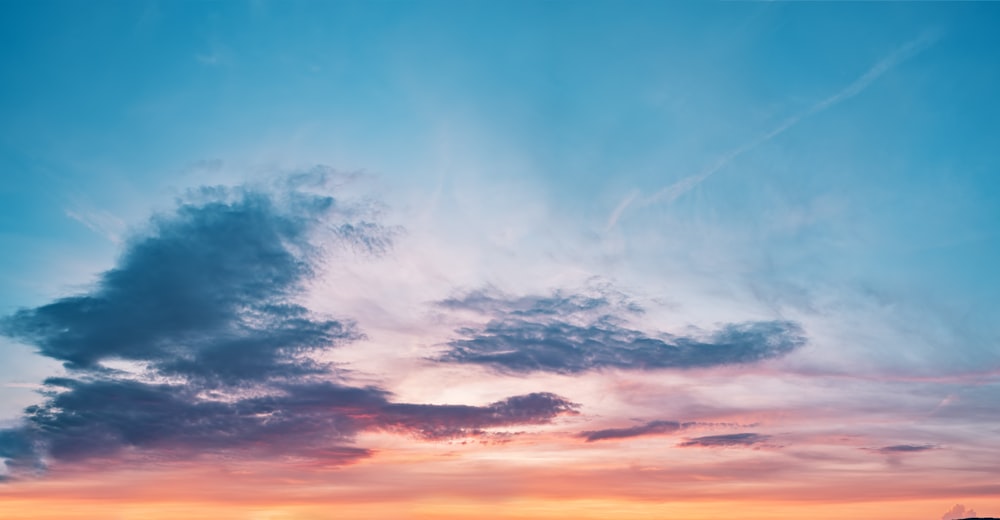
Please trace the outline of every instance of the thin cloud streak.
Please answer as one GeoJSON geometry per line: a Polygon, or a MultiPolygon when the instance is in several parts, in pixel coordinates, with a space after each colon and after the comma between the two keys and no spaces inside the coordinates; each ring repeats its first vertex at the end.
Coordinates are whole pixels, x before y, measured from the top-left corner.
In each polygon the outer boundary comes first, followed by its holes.
{"type": "Polygon", "coordinates": [[[736,434],[731,434],[704,436],[693,438],[678,445],[681,447],[704,447],[708,448],[750,446],[762,443],[770,438],[771,436],[754,433],[738,433],[736,434]]]}
{"type": "Polygon", "coordinates": [[[782,134],[804,120],[828,109],[845,100],[860,94],[885,73],[932,45],[941,37],[940,31],[928,31],[919,37],[899,47],[874,65],[853,82],[831,96],[815,104],[804,111],[790,117],[774,128],[750,141],[719,156],[712,164],[695,175],[689,176],[661,189],[648,197],[639,200],[637,191],[631,192],[611,213],[605,227],[605,232],[612,230],[630,206],[644,207],[659,203],[670,203],[700,184],[740,156],[782,134]]]}
{"type": "Polygon", "coordinates": [[[903,444],[899,445],[884,446],[874,451],[876,451],[882,454],[891,455],[891,454],[912,453],[916,453],[936,449],[937,447],[933,445],[916,445],[903,444]]]}

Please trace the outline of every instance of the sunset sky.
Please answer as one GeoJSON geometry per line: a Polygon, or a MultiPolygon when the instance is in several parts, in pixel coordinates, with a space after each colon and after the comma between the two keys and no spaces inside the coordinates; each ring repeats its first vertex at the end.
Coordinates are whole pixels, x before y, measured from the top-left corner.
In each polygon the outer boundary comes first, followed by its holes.
{"type": "Polygon", "coordinates": [[[0,518],[9,519],[778,519],[944,520],[1000,513],[1000,3],[454,1],[174,2],[0,1],[0,518]]]}

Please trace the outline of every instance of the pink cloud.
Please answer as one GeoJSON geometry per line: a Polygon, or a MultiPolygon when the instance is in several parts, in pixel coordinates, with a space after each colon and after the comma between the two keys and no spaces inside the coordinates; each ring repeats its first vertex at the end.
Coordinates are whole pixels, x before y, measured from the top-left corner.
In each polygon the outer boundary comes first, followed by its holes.
{"type": "Polygon", "coordinates": [[[956,504],[953,508],[943,514],[940,520],[952,520],[976,517],[977,513],[971,509],[966,509],[964,505],[960,504],[956,504]]]}

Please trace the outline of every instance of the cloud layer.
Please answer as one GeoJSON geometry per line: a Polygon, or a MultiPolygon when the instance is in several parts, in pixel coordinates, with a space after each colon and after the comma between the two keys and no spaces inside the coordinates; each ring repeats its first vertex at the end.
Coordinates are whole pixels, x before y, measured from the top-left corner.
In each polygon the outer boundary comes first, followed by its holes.
{"type": "Polygon", "coordinates": [[[806,344],[803,331],[796,323],[787,321],[764,321],[727,324],[712,332],[697,336],[674,335],[664,332],[651,334],[626,327],[623,323],[628,315],[641,312],[641,308],[627,300],[614,301],[608,298],[557,294],[550,297],[531,296],[511,297],[478,291],[462,297],[445,300],[439,304],[445,308],[475,311],[491,317],[484,326],[458,330],[462,338],[447,342],[448,349],[436,359],[445,362],[487,365],[500,370],[514,373],[547,372],[570,374],[607,368],[640,370],[683,369],[750,363],[782,356],[806,344]]]}
{"type": "Polygon", "coordinates": [[[172,213],[156,217],[148,228],[129,241],[116,267],[102,274],[90,291],[5,317],[0,325],[2,334],[36,347],[41,354],[63,362],[69,375],[44,381],[45,403],[26,409],[23,426],[0,431],[0,455],[11,469],[39,468],[44,460],[73,461],[135,453],[158,457],[181,457],[250,450],[259,455],[287,453],[318,457],[337,465],[369,455],[367,450],[348,445],[360,430],[391,431],[433,440],[481,433],[487,428],[543,423],[562,413],[574,413],[574,404],[548,392],[516,396],[483,406],[394,403],[389,392],[374,386],[356,387],[343,382],[316,354],[363,338],[354,321],[318,315],[296,302],[314,276],[322,244],[377,253],[389,245],[390,233],[371,220],[363,207],[346,204],[329,196],[296,190],[212,189],[193,193],[172,213]]]}

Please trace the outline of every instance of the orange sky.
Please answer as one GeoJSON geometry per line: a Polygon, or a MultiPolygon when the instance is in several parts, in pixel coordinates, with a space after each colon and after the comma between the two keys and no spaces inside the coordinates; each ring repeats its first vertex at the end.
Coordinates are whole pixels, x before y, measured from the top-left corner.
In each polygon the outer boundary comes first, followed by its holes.
{"type": "MultiPolygon", "coordinates": [[[[271,519],[316,519],[607,518],[706,520],[722,517],[746,519],[813,519],[876,518],[890,520],[935,520],[955,503],[969,504],[983,516],[1000,512],[996,498],[1000,490],[983,471],[959,482],[954,471],[946,478],[936,477],[932,467],[867,468],[846,463],[817,460],[815,472],[791,465],[786,472],[779,467],[789,456],[779,450],[747,450],[742,453],[692,449],[642,449],[647,455],[615,461],[589,444],[540,438],[492,446],[437,443],[398,449],[404,443],[390,434],[366,435],[368,444],[383,444],[387,451],[352,465],[326,468],[288,458],[254,461],[220,457],[185,462],[121,460],[55,467],[47,477],[9,483],[0,489],[0,519],[129,519],[208,518],[242,520],[271,519]]],[[[622,452],[639,446],[617,446],[622,452]]]]}

